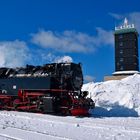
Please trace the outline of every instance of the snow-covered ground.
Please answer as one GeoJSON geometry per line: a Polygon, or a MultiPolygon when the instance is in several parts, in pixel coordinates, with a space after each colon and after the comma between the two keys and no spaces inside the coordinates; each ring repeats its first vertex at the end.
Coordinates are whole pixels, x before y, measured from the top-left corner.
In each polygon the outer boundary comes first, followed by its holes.
{"type": "Polygon", "coordinates": [[[115,80],[97,83],[90,83],[83,85],[83,90],[85,90],[89,91],[91,97],[95,102],[96,108],[95,110],[91,112],[94,116],[112,116],[117,117],[115,116],[122,117],[126,117],[133,116],[135,117],[140,116],[140,75],[138,74],[134,74],[136,75],[130,76],[121,80],[115,80]]]}
{"type": "Polygon", "coordinates": [[[95,101],[96,107],[95,109],[90,111],[93,117],[77,117],[67,116],[67,117],[47,115],[46,114],[28,113],[23,112],[5,111],[0,111],[0,140],[95,140],[93,139],[100,140],[140,140],[140,75],[137,74],[126,78],[122,80],[115,81],[111,81],[96,83],[88,83],[83,86],[83,90],[88,90],[93,100],[95,101]]]}
{"type": "Polygon", "coordinates": [[[0,114],[0,140],[54,140],[95,140],[93,139],[100,140],[139,140],[140,138],[140,118],[138,117],[133,117],[122,118],[118,117],[98,118],[91,117],[89,118],[86,117],[82,118],[70,117],[65,117],[46,115],[41,114],[29,113],[9,111],[1,111],[0,114]]]}

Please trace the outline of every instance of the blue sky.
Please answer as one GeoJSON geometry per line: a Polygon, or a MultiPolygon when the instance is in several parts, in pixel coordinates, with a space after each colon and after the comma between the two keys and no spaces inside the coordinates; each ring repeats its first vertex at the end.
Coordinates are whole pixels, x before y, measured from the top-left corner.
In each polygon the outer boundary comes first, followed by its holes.
{"type": "Polygon", "coordinates": [[[135,0],[131,1],[131,0],[124,1],[120,0],[97,0],[99,1],[91,0],[1,0],[0,3],[0,64],[1,67],[9,66],[8,67],[22,66],[27,64],[40,65],[47,63],[64,61],[67,60],[82,64],[85,80],[86,81],[102,81],[105,75],[111,75],[114,71],[114,42],[113,33],[115,25],[120,25],[125,17],[127,17],[130,23],[134,23],[140,34],[140,0],[135,0]]]}

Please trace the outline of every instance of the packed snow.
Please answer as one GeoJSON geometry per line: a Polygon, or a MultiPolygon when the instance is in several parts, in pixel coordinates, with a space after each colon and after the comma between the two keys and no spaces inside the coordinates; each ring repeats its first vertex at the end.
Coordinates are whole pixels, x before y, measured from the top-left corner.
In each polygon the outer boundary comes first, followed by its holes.
{"type": "Polygon", "coordinates": [[[82,90],[86,90],[89,91],[89,96],[95,101],[96,109],[91,111],[91,114],[93,114],[93,116],[112,116],[116,117],[117,116],[124,117],[134,116],[132,117],[140,116],[140,76],[139,74],[135,74],[135,75],[130,76],[121,80],[113,80],[104,82],[96,83],[91,82],[91,83],[84,84],[82,90]]]}
{"type": "Polygon", "coordinates": [[[95,110],[89,110],[92,116],[90,117],[58,116],[43,114],[35,113],[31,113],[11,111],[0,111],[0,140],[95,140],[93,139],[100,140],[139,140],[140,138],[140,94],[140,75],[136,74],[121,80],[110,81],[97,83],[90,83],[83,85],[83,90],[88,90],[90,94],[89,94],[95,102],[96,106],[95,110]]]}
{"type": "Polygon", "coordinates": [[[95,140],[93,139],[100,140],[139,140],[140,138],[140,118],[138,117],[129,118],[129,117],[125,118],[115,117],[101,118],[89,117],[91,118],[85,117],[81,118],[69,116],[65,117],[59,116],[55,116],[40,114],[30,113],[9,111],[1,111],[0,114],[0,140],[95,140]]]}

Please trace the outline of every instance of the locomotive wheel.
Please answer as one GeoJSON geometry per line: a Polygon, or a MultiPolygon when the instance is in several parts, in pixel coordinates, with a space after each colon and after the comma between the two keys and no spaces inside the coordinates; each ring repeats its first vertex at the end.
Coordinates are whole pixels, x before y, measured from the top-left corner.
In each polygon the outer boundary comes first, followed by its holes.
{"type": "Polygon", "coordinates": [[[3,100],[0,100],[0,109],[2,110],[4,106],[4,104],[3,100]]]}
{"type": "Polygon", "coordinates": [[[65,116],[70,116],[71,114],[70,110],[67,108],[68,109],[64,108],[66,109],[62,109],[62,115],[65,116]]]}
{"type": "Polygon", "coordinates": [[[61,109],[62,115],[66,116],[70,116],[71,114],[70,110],[72,102],[70,98],[66,97],[68,98],[62,99],[62,105],[61,109]]]}
{"type": "Polygon", "coordinates": [[[21,104],[21,100],[20,99],[16,99],[13,101],[13,105],[14,109],[17,109],[19,105],[20,102],[21,104]]]}

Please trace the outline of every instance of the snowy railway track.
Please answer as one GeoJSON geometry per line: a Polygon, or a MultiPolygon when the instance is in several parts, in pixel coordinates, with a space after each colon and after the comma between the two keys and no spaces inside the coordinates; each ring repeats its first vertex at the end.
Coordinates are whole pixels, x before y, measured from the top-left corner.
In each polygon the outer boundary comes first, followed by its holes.
{"type": "MultiPolygon", "coordinates": [[[[113,123],[111,124],[107,121],[108,122],[98,121],[96,119],[96,122],[92,121],[94,122],[94,125],[91,125],[91,123],[88,123],[88,122],[84,124],[79,125],[82,127],[89,128],[103,129],[108,130],[112,130],[110,129],[115,130],[120,130],[124,132],[127,132],[128,130],[128,133],[139,133],[140,135],[140,127],[137,127],[135,125],[131,126],[129,123],[129,125],[125,123],[123,124],[121,121],[119,124],[115,123],[117,124],[113,123]]],[[[140,126],[140,122],[139,125],[140,126]]]]}
{"type": "Polygon", "coordinates": [[[36,140],[40,139],[43,140],[47,139],[52,140],[94,140],[92,139],[100,140],[104,139],[105,140],[109,139],[113,140],[139,140],[140,138],[140,118],[90,118],[84,117],[86,118],[66,117],[54,116],[48,115],[38,114],[19,112],[13,112],[2,111],[4,112],[0,112],[0,132],[1,134],[11,136],[11,138],[17,138],[17,140],[28,140],[32,139],[36,140]]]}
{"type": "Polygon", "coordinates": [[[5,140],[9,139],[7,140],[26,140],[24,139],[30,140],[32,139],[37,140],[41,138],[41,140],[47,140],[45,139],[54,140],[72,140],[67,138],[66,138],[55,135],[52,135],[48,133],[49,134],[41,132],[40,132],[29,130],[22,129],[17,127],[5,126],[0,125],[0,131],[4,133],[0,133],[0,140],[4,140],[5,137],[7,139],[5,140]],[[10,131],[15,132],[17,133],[15,134],[16,133],[11,133],[9,134],[10,131]],[[4,130],[3,132],[1,129],[1,128],[4,130]],[[23,138],[22,136],[23,134],[23,138]]]}
{"type": "Polygon", "coordinates": [[[0,132],[0,140],[21,140],[21,139],[13,137],[10,136],[6,134],[1,134],[0,132]]]}

